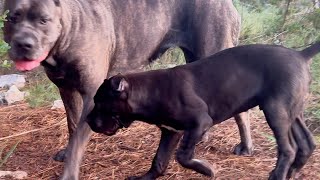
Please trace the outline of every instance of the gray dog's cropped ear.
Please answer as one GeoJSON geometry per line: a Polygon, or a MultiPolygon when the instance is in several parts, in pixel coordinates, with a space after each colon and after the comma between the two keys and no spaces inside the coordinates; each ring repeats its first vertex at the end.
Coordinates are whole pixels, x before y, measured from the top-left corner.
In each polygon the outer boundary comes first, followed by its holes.
{"type": "Polygon", "coordinates": [[[60,6],[60,0],[53,0],[56,6],[60,6]]]}

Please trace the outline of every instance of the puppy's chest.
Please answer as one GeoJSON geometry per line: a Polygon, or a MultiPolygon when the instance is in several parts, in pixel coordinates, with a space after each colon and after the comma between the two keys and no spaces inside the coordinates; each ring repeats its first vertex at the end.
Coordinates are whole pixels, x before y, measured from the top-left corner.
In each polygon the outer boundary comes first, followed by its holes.
{"type": "Polygon", "coordinates": [[[177,132],[183,132],[185,128],[185,124],[184,126],[183,122],[178,121],[170,119],[166,119],[166,121],[158,121],[156,125],[160,128],[162,128],[166,129],[170,131],[177,132]]]}
{"type": "Polygon", "coordinates": [[[158,127],[166,129],[170,131],[176,132],[180,133],[178,132],[183,132],[183,130],[179,130],[167,125],[165,125],[161,124],[163,125],[158,125],[158,127]]]}

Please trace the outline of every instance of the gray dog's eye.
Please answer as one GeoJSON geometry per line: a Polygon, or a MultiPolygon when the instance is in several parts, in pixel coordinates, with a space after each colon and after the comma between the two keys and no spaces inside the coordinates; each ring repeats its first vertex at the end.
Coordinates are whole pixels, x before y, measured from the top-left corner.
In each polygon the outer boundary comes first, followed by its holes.
{"type": "Polygon", "coordinates": [[[45,25],[46,25],[49,20],[48,18],[41,18],[40,20],[40,24],[45,25]]]}
{"type": "Polygon", "coordinates": [[[17,18],[13,16],[11,16],[7,18],[8,22],[12,23],[16,23],[17,22],[17,18]]]}

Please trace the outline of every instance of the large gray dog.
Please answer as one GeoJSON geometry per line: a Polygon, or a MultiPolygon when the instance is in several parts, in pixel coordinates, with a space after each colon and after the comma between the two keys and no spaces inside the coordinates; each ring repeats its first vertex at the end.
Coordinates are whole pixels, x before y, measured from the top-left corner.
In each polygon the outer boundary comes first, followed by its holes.
{"type": "MultiPolygon", "coordinates": [[[[8,20],[5,24],[5,41],[9,43],[11,47],[9,54],[18,69],[22,71],[31,70],[38,66],[43,65],[48,76],[59,88],[67,113],[68,126],[70,137],[67,151],[61,150],[55,158],[62,161],[66,156],[63,179],[78,179],[79,167],[85,148],[91,134],[91,130],[85,122],[88,113],[93,107],[93,97],[96,91],[105,78],[116,72],[139,71],[167,49],[173,46],[179,46],[184,51],[187,63],[209,55],[236,44],[239,34],[240,18],[231,0],[204,0],[200,1],[190,0],[97,0],[93,1],[87,0],[5,0],[5,9],[9,10],[8,20]]],[[[252,146],[248,122],[238,114],[235,119],[239,127],[242,142],[235,147],[235,154],[251,154],[252,146]]]]}

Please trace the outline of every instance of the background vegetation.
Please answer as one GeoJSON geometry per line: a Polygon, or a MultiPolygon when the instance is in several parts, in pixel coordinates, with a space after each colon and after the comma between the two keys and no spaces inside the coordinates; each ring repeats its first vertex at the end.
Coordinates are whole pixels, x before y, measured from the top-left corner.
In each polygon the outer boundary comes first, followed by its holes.
{"type": "MultiPolygon", "coordinates": [[[[0,67],[3,68],[10,68],[11,66],[11,62],[6,59],[6,55],[7,51],[9,48],[8,44],[6,44],[3,40],[3,38],[2,38],[0,40],[0,67]]],[[[2,29],[3,27],[4,21],[6,17],[6,13],[4,13],[4,14],[0,16],[0,28],[2,29]]],[[[3,33],[4,32],[0,31],[0,36],[2,37],[3,34],[3,33]]]]}
{"type": "MultiPolygon", "coordinates": [[[[240,40],[240,44],[258,43],[283,45],[287,47],[298,49],[304,48],[310,44],[320,39],[320,35],[319,31],[320,27],[320,4],[319,0],[235,0],[234,2],[242,18],[242,28],[240,40]]],[[[311,91],[312,95],[310,97],[307,109],[306,116],[308,123],[314,130],[319,132],[320,124],[320,56],[318,55],[312,60],[311,69],[313,80],[311,87],[311,91]]]]}

